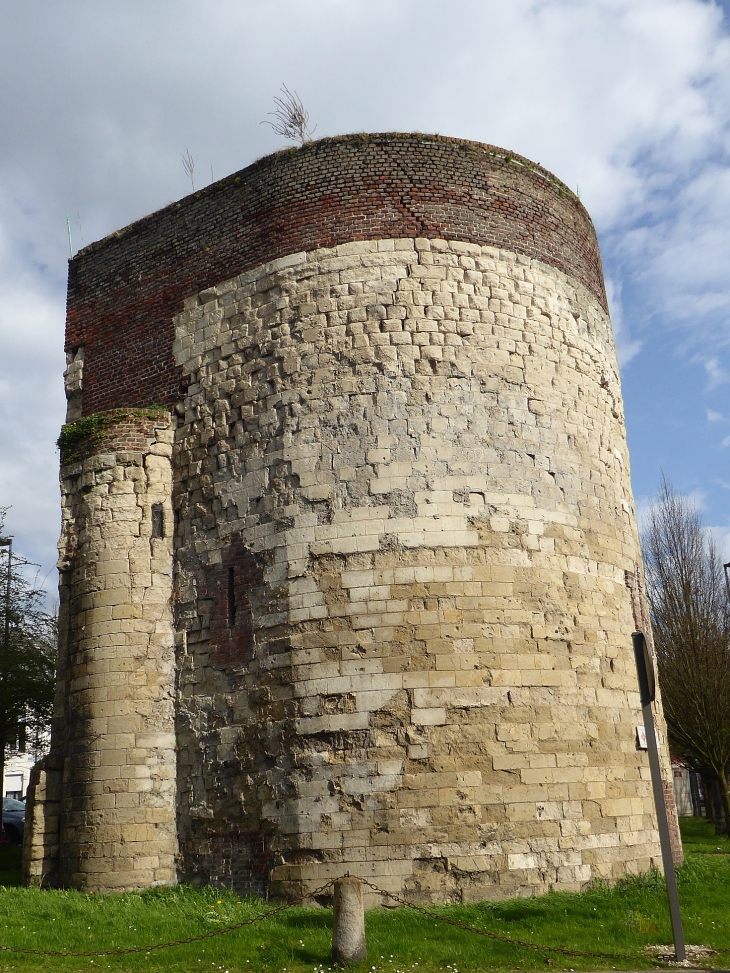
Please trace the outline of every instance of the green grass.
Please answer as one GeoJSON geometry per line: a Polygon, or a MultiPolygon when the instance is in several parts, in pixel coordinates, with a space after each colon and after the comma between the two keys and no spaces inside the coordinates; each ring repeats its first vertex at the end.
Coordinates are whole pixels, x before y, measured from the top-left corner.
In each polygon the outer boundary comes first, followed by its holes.
{"type": "MultiPolygon", "coordinates": [[[[580,894],[553,893],[536,898],[433,909],[439,915],[516,939],[583,950],[626,954],[624,960],[570,957],[496,943],[405,909],[371,911],[367,915],[368,962],[354,968],[355,973],[433,973],[468,973],[473,970],[628,969],[652,968],[642,949],[648,944],[672,943],[664,882],[658,873],[623,881],[611,889],[600,885],[580,894]]],[[[171,888],[109,896],[18,888],[18,848],[0,849],[0,875],[7,886],[0,889],[0,942],[29,948],[89,950],[158,943],[208,932],[267,911],[273,905],[211,889],[171,888]]],[[[53,972],[74,970],[149,971],[272,971],[291,973],[327,973],[330,963],[332,917],[330,910],[293,908],[278,916],[205,942],[121,957],[53,958],[0,954],[0,970],[53,972]]],[[[683,821],[687,859],[678,876],[687,942],[730,948],[730,841],[716,836],[702,820],[683,821]]],[[[714,966],[728,965],[722,957],[715,957],[714,966]]]]}
{"type": "Polygon", "coordinates": [[[726,835],[716,835],[714,825],[709,825],[704,818],[688,818],[680,819],[682,837],[684,850],[686,855],[698,853],[711,854],[730,854],[730,837],[726,835]]]}

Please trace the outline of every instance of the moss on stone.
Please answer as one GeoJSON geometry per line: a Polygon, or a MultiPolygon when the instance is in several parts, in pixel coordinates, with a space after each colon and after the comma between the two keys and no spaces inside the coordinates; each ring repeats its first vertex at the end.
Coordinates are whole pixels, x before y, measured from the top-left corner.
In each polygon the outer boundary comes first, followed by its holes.
{"type": "Polygon", "coordinates": [[[129,418],[134,418],[154,420],[163,417],[167,410],[161,406],[152,406],[144,408],[115,409],[93,413],[71,423],[65,424],[62,428],[56,444],[60,451],[62,465],[77,461],[94,452],[101,443],[104,435],[109,426],[129,418]]]}

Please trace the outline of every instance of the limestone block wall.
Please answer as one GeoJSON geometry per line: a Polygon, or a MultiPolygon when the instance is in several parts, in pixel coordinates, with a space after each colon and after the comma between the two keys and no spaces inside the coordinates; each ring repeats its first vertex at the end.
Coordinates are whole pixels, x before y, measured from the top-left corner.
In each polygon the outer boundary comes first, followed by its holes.
{"type": "Polygon", "coordinates": [[[350,870],[415,901],[467,900],[578,887],[592,878],[613,879],[658,863],[659,850],[646,755],[636,749],[635,727],[641,720],[630,634],[636,626],[631,587],[640,560],[617,367],[608,316],[586,285],[545,263],[509,250],[445,240],[400,238],[360,242],[288,255],[193,295],[178,318],[174,352],[187,386],[175,446],[178,629],[184,649],[180,674],[179,832],[183,878],[221,880],[242,891],[264,888],[293,893],[350,870]]]}
{"type": "Polygon", "coordinates": [[[32,768],[27,792],[25,825],[23,839],[23,881],[25,885],[40,887],[48,885],[58,872],[60,845],[60,813],[62,793],[63,757],[57,753],[45,758],[42,763],[32,768]]]}
{"type": "Polygon", "coordinates": [[[55,775],[61,778],[57,817],[44,821],[47,768],[34,796],[37,811],[31,815],[31,831],[36,835],[26,868],[32,881],[104,890],[140,887],[174,881],[177,846],[175,811],[174,648],[171,611],[172,561],[171,458],[173,431],[168,414],[158,419],[116,418],[88,458],[62,466],[63,525],[60,546],[60,664],[51,756],[55,775]]]}

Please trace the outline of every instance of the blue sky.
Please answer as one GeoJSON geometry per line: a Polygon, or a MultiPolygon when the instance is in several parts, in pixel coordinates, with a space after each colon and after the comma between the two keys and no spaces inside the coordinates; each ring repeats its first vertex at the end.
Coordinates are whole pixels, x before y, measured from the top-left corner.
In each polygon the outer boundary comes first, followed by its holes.
{"type": "Polygon", "coordinates": [[[26,0],[0,5],[0,469],[0,506],[10,505],[6,528],[16,535],[17,548],[41,564],[50,590],[55,586],[55,545],[59,527],[56,438],[64,415],[62,385],[68,212],[76,249],[191,191],[181,156],[191,151],[197,187],[242,167],[284,143],[262,122],[283,82],[300,93],[321,136],[354,131],[418,130],[474,139],[503,146],[540,162],[579,192],[598,228],[620,354],[635,496],[642,509],[656,490],[662,468],[677,489],[694,496],[730,559],[730,353],[730,4],[707,0],[384,0],[127,0],[122,4],[105,0],[26,0]]]}

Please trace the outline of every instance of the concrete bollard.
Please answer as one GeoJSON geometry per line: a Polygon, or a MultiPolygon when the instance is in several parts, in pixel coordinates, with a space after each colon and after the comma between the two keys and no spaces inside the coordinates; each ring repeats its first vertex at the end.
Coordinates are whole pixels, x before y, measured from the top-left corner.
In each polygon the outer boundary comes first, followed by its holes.
{"type": "Polygon", "coordinates": [[[344,965],[364,960],[366,956],[366,946],[362,886],[358,879],[349,877],[336,880],[334,887],[334,909],[332,957],[335,962],[344,965]]]}

